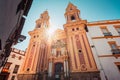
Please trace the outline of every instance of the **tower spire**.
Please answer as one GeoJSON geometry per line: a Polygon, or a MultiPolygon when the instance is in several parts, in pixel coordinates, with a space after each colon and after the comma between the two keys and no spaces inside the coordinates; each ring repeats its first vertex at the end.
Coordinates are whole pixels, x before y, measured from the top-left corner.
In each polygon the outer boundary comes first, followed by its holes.
{"type": "Polygon", "coordinates": [[[41,17],[37,20],[36,21],[36,28],[42,28],[40,27],[44,28],[48,28],[49,26],[49,15],[47,9],[39,16],[41,17]]]}

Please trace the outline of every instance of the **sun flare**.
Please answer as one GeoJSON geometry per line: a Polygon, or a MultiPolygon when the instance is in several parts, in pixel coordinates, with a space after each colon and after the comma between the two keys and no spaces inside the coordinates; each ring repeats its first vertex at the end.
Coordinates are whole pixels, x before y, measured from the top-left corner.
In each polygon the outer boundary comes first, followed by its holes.
{"type": "Polygon", "coordinates": [[[53,27],[51,27],[49,28],[47,33],[49,37],[50,37],[54,34],[55,30],[53,27]]]}

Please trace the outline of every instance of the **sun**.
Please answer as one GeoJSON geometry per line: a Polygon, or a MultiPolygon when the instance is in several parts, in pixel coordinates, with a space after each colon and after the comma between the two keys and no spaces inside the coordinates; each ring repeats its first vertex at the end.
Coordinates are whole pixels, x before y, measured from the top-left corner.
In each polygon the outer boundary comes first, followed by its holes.
{"type": "Polygon", "coordinates": [[[47,34],[49,37],[53,36],[54,32],[55,32],[55,28],[51,27],[50,27],[47,32],[47,34]]]}

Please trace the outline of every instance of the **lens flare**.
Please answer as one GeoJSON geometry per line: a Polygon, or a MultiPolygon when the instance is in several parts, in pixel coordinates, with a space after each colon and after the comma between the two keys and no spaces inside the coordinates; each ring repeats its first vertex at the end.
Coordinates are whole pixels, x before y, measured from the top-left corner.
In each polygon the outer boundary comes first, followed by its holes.
{"type": "Polygon", "coordinates": [[[53,36],[55,29],[51,27],[49,28],[47,33],[49,37],[53,36]]]}

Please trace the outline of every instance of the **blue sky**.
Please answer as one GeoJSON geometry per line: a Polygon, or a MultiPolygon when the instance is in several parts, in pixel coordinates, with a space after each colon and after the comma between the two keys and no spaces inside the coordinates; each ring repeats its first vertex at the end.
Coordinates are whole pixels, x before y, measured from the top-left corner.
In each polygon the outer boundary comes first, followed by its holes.
{"type": "Polygon", "coordinates": [[[63,24],[65,24],[66,20],[65,22],[65,18],[64,16],[65,10],[69,2],[73,3],[80,11],[80,15],[82,19],[86,19],[89,22],[104,20],[109,20],[120,19],[120,0],[33,0],[33,2],[30,10],[27,17],[26,16],[26,21],[24,25],[23,32],[22,30],[22,35],[25,35],[27,37],[26,40],[20,43],[19,43],[16,45],[14,47],[21,50],[25,50],[28,46],[30,38],[30,35],[29,37],[28,32],[33,30],[35,27],[35,21],[39,18],[41,13],[43,13],[46,9],[49,12],[50,20],[51,23],[53,28],[55,29],[57,28],[61,28],[61,29],[63,28],[63,24]]]}

